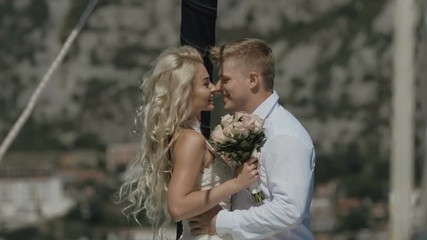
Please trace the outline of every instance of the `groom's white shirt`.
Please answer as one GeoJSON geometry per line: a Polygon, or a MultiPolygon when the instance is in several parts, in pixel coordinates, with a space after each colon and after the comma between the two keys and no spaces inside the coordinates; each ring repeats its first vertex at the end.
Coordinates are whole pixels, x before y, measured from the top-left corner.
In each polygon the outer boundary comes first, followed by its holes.
{"type": "Polygon", "coordinates": [[[278,239],[282,240],[289,239],[314,239],[309,227],[310,223],[310,206],[312,197],[315,161],[315,153],[312,141],[308,133],[298,120],[278,103],[279,97],[275,91],[271,96],[262,103],[253,113],[265,119],[264,126],[267,140],[261,150],[259,159],[261,164],[260,174],[261,188],[266,197],[263,203],[257,204],[253,202],[248,191],[242,191],[234,195],[232,201],[233,211],[222,210],[217,214],[216,229],[219,236],[230,234],[234,240],[247,239],[278,239]]]}

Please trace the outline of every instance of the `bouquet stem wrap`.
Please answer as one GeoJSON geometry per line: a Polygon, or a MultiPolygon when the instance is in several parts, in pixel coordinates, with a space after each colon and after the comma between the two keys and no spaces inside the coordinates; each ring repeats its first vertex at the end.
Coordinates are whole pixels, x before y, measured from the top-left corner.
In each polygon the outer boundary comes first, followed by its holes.
{"type": "MultiPolygon", "coordinates": [[[[248,189],[248,190],[251,194],[252,200],[256,203],[263,202],[261,201],[265,200],[265,196],[260,187],[260,183],[258,182],[256,182],[250,185],[248,189]]],[[[255,149],[254,149],[251,156],[259,159],[259,152],[255,149]]],[[[260,169],[260,163],[258,160],[258,169],[260,169]]]]}

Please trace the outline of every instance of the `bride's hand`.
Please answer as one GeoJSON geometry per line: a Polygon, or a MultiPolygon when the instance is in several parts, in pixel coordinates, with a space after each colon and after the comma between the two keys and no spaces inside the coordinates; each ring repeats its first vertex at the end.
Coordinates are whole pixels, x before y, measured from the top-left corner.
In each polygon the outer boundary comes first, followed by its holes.
{"type": "Polygon", "coordinates": [[[258,159],[256,158],[251,158],[251,159],[242,164],[237,168],[236,172],[236,176],[235,178],[242,187],[243,188],[249,187],[251,184],[258,180],[259,180],[258,159]]]}

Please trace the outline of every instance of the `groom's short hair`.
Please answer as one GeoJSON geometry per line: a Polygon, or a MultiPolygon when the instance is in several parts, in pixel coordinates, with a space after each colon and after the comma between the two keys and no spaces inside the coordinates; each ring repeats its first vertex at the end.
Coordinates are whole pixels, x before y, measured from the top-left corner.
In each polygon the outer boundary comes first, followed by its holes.
{"type": "Polygon", "coordinates": [[[230,58],[234,60],[243,61],[244,64],[248,66],[253,66],[259,69],[264,80],[264,83],[267,90],[272,90],[274,86],[275,68],[275,62],[273,53],[270,47],[263,41],[258,39],[250,38],[243,38],[245,39],[238,40],[225,44],[220,47],[212,47],[210,51],[210,58],[213,64],[220,66],[223,61],[230,58]]]}

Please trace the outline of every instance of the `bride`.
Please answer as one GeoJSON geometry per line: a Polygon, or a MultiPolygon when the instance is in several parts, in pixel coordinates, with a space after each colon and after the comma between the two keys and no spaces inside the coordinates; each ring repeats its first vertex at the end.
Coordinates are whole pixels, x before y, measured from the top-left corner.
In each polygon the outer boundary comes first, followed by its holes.
{"type": "Polygon", "coordinates": [[[137,221],[143,212],[151,222],[154,230],[153,239],[164,239],[163,229],[170,224],[170,220],[183,221],[183,235],[180,239],[222,239],[217,236],[192,236],[187,220],[220,205],[224,208],[230,208],[229,200],[231,195],[247,187],[259,178],[257,167],[253,163],[255,159],[244,164],[241,172],[236,177],[228,165],[220,158],[214,158],[208,143],[200,132],[200,119],[202,111],[210,111],[214,110],[213,97],[215,89],[210,80],[202,59],[197,50],[191,47],[185,46],[164,50],[153,63],[152,68],[146,76],[141,86],[143,93],[143,105],[138,113],[138,119],[142,124],[142,139],[138,156],[130,168],[127,181],[122,185],[119,191],[119,200],[130,202],[124,210],[125,215],[131,216],[137,221]]]}

